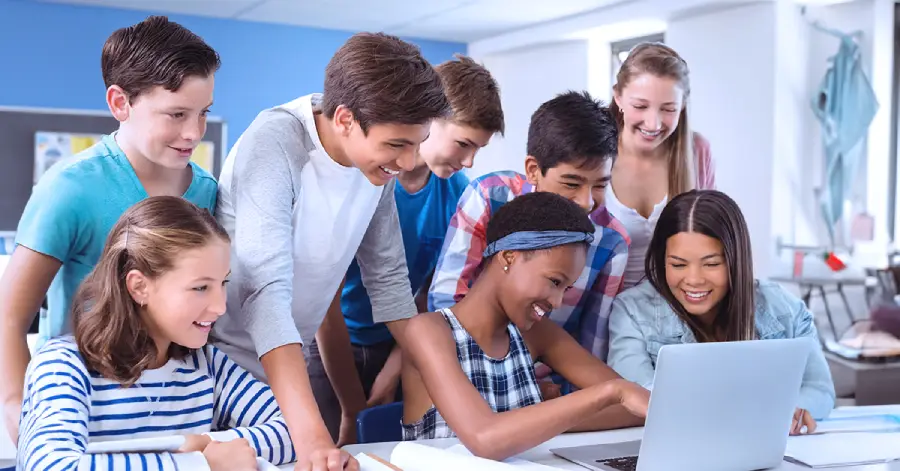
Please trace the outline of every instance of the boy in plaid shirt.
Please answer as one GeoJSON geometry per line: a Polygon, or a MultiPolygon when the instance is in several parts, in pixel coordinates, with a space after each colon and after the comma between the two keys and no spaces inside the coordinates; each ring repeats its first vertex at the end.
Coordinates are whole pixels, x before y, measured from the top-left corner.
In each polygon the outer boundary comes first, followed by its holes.
{"type": "Polygon", "coordinates": [[[550,318],[578,340],[581,345],[599,359],[605,361],[608,353],[608,320],[613,299],[622,287],[622,278],[628,255],[629,238],[622,224],[609,214],[604,204],[604,191],[610,180],[612,161],[617,152],[618,131],[615,123],[605,106],[587,93],[566,92],[542,104],[532,117],[529,129],[524,175],[513,171],[501,171],[488,174],[473,180],[461,197],[456,214],[452,218],[436,269],[429,295],[429,309],[433,311],[452,306],[464,297],[482,268],[482,254],[486,247],[486,227],[492,216],[501,206],[517,197],[535,191],[553,192],[574,201],[587,212],[596,229],[587,257],[587,263],[581,275],[564,296],[562,306],[549,313],[550,318]]]}

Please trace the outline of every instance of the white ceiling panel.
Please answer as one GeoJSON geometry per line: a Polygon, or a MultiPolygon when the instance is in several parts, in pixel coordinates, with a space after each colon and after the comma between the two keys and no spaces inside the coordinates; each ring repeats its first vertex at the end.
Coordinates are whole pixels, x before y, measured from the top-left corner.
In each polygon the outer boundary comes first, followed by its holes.
{"type": "Polygon", "coordinates": [[[438,15],[434,15],[413,23],[401,24],[397,23],[392,29],[391,33],[413,36],[472,41],[537,24],[605,7],[625,0],[567,0],[563,1],[543,0],[479,0],[438,15]]]}
{"type": "Polygon", "coordinates": [[[355,31],[363,30],[374,31],[387,30],[391,25],[412,23],[420,19],[438,15],[474,1],[472,0],[423,0],[419,1],[403,0],[267,0],[242,13],[237,19],[256,21],[275,22],[314,27],[355,31]]]}
{"type": "Polygon", "coordinates": [[[628,0],[37,0],[54,3],[63,3],[132,9],[163,14],[183,14],[218,17],[352,31],[382,31],[399,35],[453,41],[467,42],[593,10],[628,0]]]}
{"type": "Polygon", "coordinates": [[[162,14],[180,14],[226,18],[231,18],[258,3],[261,0],[40,0],[47,3],[60,3],[108,7],[138,10],[162,14]]]}

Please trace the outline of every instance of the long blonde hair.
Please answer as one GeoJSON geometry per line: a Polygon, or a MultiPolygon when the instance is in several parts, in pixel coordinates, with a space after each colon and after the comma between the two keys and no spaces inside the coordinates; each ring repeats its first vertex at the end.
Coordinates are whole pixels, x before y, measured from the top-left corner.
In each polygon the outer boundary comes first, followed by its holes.
{"type": "MultiPolygon", "coordinates": [[[[660,43],[640,43],[632,49],[617,74],[613,89],[618,96],[636,76],[647,73],[657,77],[671,78],[679,84],[684,94],[684,101],[679,118],[679,123],[674,132],[662,145],[668,147],[668,181],[670,198],[694,189],[696,185],[696,165],[693,147],[693,138],[688,117],[688,105],[690,92],[689,71],[687,64],[673,49],[660,43]]],[[[616,101],[611,100],[610,111],[616,120],[620,133],[624,130],[624,116],[616,101]]]]}
{"type": "MultiPolygon", "coordinates": [[[[80,352],[88,368],[127,386],[133,384],[157,358],[156,346],[140,316],[140,309],[126,287],[126,275],[132,270],[138,270],[151,279],[157,278],[174,267],[176,260],[184,251],[202,247],[216,238],[228,242],[230,237],[209,212],[181,198],[172,196],[149,197],[131,207],[122,215],[109,234],[97,265],[80,286],[73,305],[74,335],[80,352]]],[[[187,347],[171,344],[168,354],[170,358],[182,358],[189,353],[187,347]]]]}

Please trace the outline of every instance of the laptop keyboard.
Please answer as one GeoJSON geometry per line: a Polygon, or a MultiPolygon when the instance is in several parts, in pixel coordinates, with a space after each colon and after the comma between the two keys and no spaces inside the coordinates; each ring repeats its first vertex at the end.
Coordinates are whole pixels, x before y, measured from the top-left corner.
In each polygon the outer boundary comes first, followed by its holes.
{"type": "Polygon", "coordinates": [[[597,462],[611,468],[621,471],[635,471],[637,464],[637,457],[625,457],[621,458],[617,458],[602,460],[597,460],[597,462]]]}

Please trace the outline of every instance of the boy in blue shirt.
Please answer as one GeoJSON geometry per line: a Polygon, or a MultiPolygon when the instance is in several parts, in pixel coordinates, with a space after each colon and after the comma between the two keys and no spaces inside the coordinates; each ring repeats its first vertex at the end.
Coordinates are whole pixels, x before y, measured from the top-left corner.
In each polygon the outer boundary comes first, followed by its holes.
{"type": "Polygon", "coordinates": [[[98,261],[109,231],[126,209],[149,196],[170,195],[179,196],[213,212],[217,193],[217,183],[210,174],[190,161],[193,150],[199,143],[206,130],[206,117],[213,100],[214,76],[220,65],[219,55],[197,35],[164,17],[154,16],[134,25],[114,31],[103,46],[101,63],[108,107],[120,124],[119,130],[67,162],[57,164],[45,173],[34,188],[18,225],[15,250],[0,282],[0,376],[4,378],[0,391],[6,426],[12,438],[16,439],[25,373],[30,357],[26,339],[28,329],[46,294],[48,302],[47,317],[40,317],[38,347],[50,338],[71,332],[70,306],[77,287],[98,261]]]}
{"type": "MultiPolygon", "coordinates": [[[[435,68],[442,81],[445,94],[452,107],[452,117],[432,121],[429,137],[421,144],[414,170],[399,172],[394,194],[405,251],[410,284],[419,312],[427,312],[426,295],[450,219],[456,211],[457,203],[470,180],[459,170],[471,167],[477,151],[488,144],[493,135],[505,131],[498,86],[488,70],[468,57],[458,55],[457,59],[440,64],[435,68]]],[[[347,272],[341,298],[340,306],[352,346],[359,379],[368,407],[394,402],[398,390],[401,362],[400,350],[385,323],[373,323],[372,307],[361,277],[359,265],[354,260],[347,272]]],[[[317,343],[312,343],[308,365],[311,385],[324,420],[333,438],[338,439],[342,414],[341,406],[324,368],[317,343]]],[[[317,336],[323,343],[335,337],[328,332],[335,325],[325,320],[317,336]]]]}

